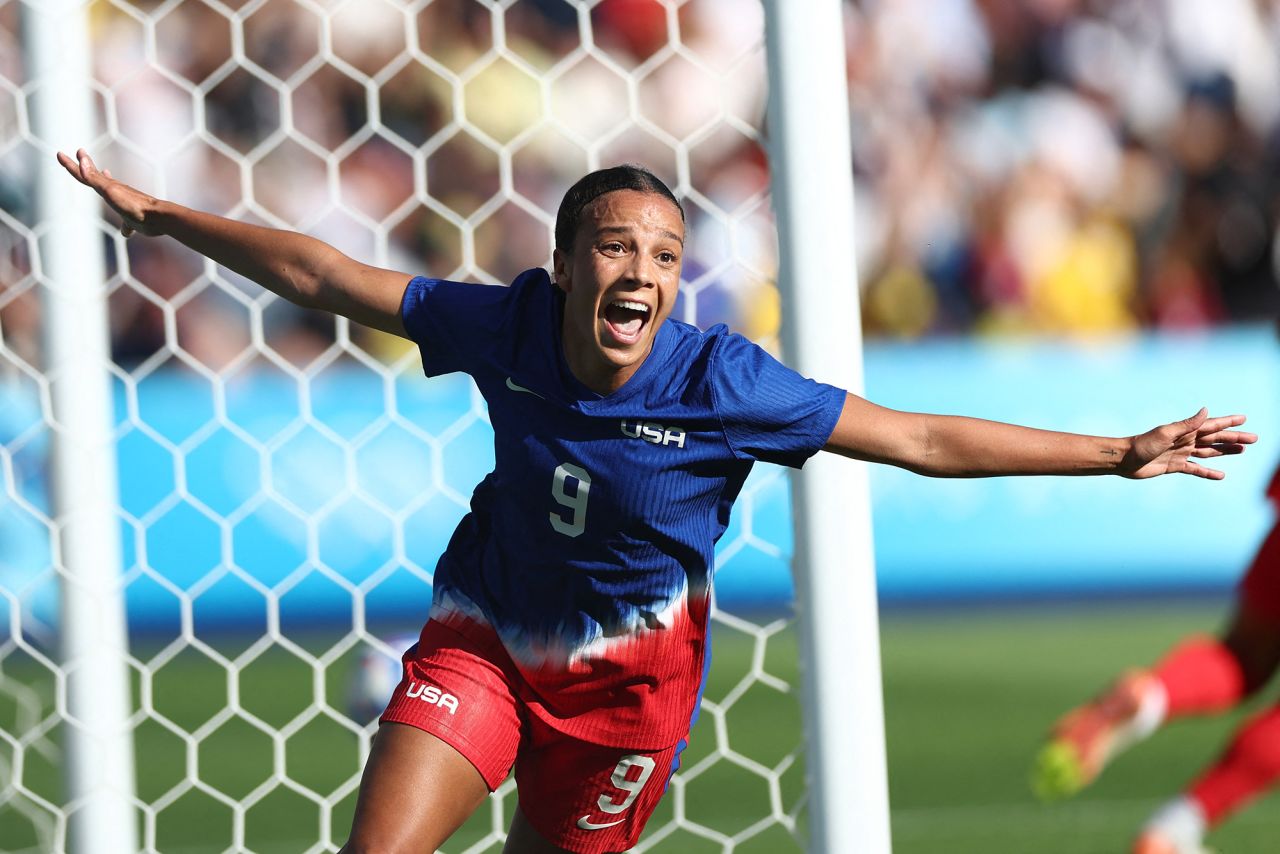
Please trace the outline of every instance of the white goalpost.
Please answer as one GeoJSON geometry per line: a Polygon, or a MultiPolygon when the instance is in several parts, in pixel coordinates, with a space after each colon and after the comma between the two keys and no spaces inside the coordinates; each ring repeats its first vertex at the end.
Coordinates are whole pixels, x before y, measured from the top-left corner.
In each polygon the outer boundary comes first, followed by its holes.
{"type": "MultiPolygon", "coordinates": [[[[51,468],[52,514],[57,523],[51,546],[61,594],[59,710],[65,722],[63,746],[67,823],[59,827],[56,843],[60,849],[69,837],[76,851],[92,854],[132,851],[138,849],[133,800],[134,759],[130,711],[124,601],[121,585],[121,545],[115,510],[118,499],[110,385],[106,277],[100,246],[97,200],[70,185],[50,157],[37,165],[37,207],[46,223],[40,259],[45,286],[44,315],[45,372],[53,417],[51,468]]],[[[79,0],[55,0],[25,10],[23,30],[28,76],[44,84],[30,103],[33,135],[42,140],[95,139],[87,25],[79,0]]]]}
{"type": "MultiPolygon", "coordinates": [[[[373,727],[362,692],[378,690],[401,636],[426,614],[433,562],[492,457],[486,411],[468,379],[422,379],[418,355],[387,337],[308,316],[213,264],[152,240],[111,236],[93,196],[58,172],[52,153],[94,143],[100,165],[154,193],[222,214],[316,234],[363,261],[453,279],[496,281],[549,258],[555,205],[567,183],[591,167],[640,160],[670,182],[689,212],[690,237],[676,318],[703,325],[725,320],[780,351],[801,372],[860,393],[862,384],[841,1],[758,0],[22,0],[0,5],[0,53],[23,61],[0,67],[0,844],[12,851],[334,850],[342,843],[373,727]],[[20,41],[6,41],[6,25],[21,20],[20,41]]],[[[890,852],[877,618],[865,465],[817,456],[790,483],[782,469],[757,466],[717,552],[716,650],[700,719],[683,763],[637,851],[890,852]],[[787,556],[794,556],[795,620],[786,616],[787,556]]],[[[515,799],[509,780],[449,844],[449,854],[500,850],[515,799]]]]}
{"type": "MultiPolygon", "coordinates": [[[[801,642],[811,810],[811,851],[887,852],[891,851],[877,606],[867,465],[818,456],[793,478],[796,531],[795,573],[801,642]]],[[[769,0],[766,34],[770,76],[770,158],[778,225],[785,350],[793,367],[807,375],[821,377],[856,394],[862,394],[861,331],[854,246],[855,233],[842,12],[839,0],[807,4],[769,0]]]]}

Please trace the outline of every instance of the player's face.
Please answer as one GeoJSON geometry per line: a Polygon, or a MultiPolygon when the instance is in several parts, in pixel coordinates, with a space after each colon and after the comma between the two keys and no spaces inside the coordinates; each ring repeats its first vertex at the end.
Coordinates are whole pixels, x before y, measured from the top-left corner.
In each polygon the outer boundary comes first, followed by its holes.
{"type": "Polygon", "coordinates": [[[570,368],[581,383],[600,393],[615,391],[633,375],[650,352],[657,330],[669,315],[677,295],[685,230],[679,210],[669,199],[657,194],[622,189],[598,197],[584,211],[571,253],[555,251],[555,279],[566,295],[563,335],[565,354],[570,368]]]}

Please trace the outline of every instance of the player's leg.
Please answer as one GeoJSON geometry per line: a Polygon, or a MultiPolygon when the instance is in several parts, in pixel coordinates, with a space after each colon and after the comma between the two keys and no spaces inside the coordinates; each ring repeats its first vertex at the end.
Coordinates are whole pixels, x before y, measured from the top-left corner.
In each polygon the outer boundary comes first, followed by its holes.
{"type": "Polygon", "coordinates": [[[1167,696],[1167,715],[1170,719],[1188,715],[1210,714],[1231,708],[1263,687],[1271,678],[1280,664],[1280,526],[1279,522],[1272,529],[1259,548],[1239,587],[1237,608],[1227,629],[1219,639],[1206,637],[1187,642],[1158,665],[1155,671],[1167,696]]]}
{"type": "Polygon", "coordinates": [[[1184,796],[1165,804],[1150,818],[1132,847],[1132,854],[1211,854],[1203,845],[1206,826],[1203,810],[1198,804],[1184,796]]]}
{"type": "Polygon", "coordinates": [[[563,851],[590,854],[627,851],[634,846],[664,793],[686,741],[662,750],[634,750],[596,745],[561,734],[530,715],[515,769],[519,802],[504,854],[552,854],[563,851]]]}
{"type": "Polygon", "coordinates": [[[508,775],[521,739],[521,722],[504,651],[492,632],[464,635],[431,619],[424,628],[418,642],[403,656],[404,674],[383,715],[361,783],[351,837],[345,851],[435,851],[508,775]]]}
{"type": "MultiPolygon", "coordinates": [[[[1236,645],[1211,636],[1194,636],[1177,645],[1151,670],[1129,670],[1096,697],[1064,715],[1053,728],[1048,742],[1038,757],[1032,781],[1038,794],[1045,799],[1070,796],[1092,782],[1113,758],[1128,747],[1148,737],[1167,721],[1184,716],[1213,714],[1233,708],[1264,680],[1261,667],[1245,667],[1236,645]]],[[[1259,638],[1263,636],[1255,619],[1242,607],[1226,636],[1259,638]]],[[[1263,656],[1250,651],[1250,659],[1261,663],[1263,656]]]]}
{"type": "MultiPolygon", "coordinates": [[[[1258,715],[1239,729],[1227,751],[1181,795],[1160,808],[1148,821],[1135,844],[1134,854],[1200,854],[1205,833],[1280,779],[1280,705],[1258,715]]],[[[1239,671],[1234,675],[1197,674],[1191,667],[1184,672],[1171,671],[1163,677],[1169,693],[1171,713],[1229,705],[1233,692],[1245,697],[1259,690],[1271,679],[1280,663],[1280,523],[1267,536],[1240,585],[1240,605],[1220,645],[1227,655],[1214,651],[1214,657],[1232,659],[1239,671]]],[[[1274,500],[1280,499],[1280,469],[1268,492],[1274,500]]]]}
{"type": "MultiPolygon", "coordinates": [[[[1224,643],[1240,665],[1244,694],[1249,695],[1259,690],[1270,680],[1280,664],[1280,521],[1276,522],[1260,547],[1239,588],[1239,607],[1224,638],[1224,643]]],[[[1280,470],[1271,489],[1280,488],[1280,470]]]]}
{"type": "Polygon", "coordinates": [[[1241,584],[1238,608],[1222,638],[1195,636],[1178,645],[1151,670],[1129,670],[1100,695],[1059,719],[1033,770],[1033,787],[1042,798],[1070,796],[1092,781],[1117,753],[1154,732],[1166,721],[1185,716],[1211,714],[1230,709],[1266,684],[1280,664],[1280,524],[1276,525],[1263,542],[1241,584]]]}
{"type": "Polygon", "coordinates": [[[1274,706],[1250,720],[1239,729],[1224,754],[1177,799],[1159,810],[1146,825],[1135,847],[1138,854],[1201,852],[1203,836],[1232,814],[1280,781],[1280,706],[1274,706]]]}
{"type": "Polygon", "coordinates": [[[1129,670],[1099,695],[1064,715],[1054,726],[1047,742],[1038,755],[1032,773],[1032,785],[1037,795],[1046,800],[1070,796],[1092,781],[1116,754],[1156,730],[1165,718],[1166,698],[1158,680],[1148,670],[1129,670]]]}
{"type": "Polygon", "coordinates": [[[1233,708],[1268,684],[1280,663],[1280,528],[1279,524],[1267,537],[1241,583],[1237,608],[1221,638],[1205,637],[1190,639],[1172,652],[1154,670],[1167,699],[1166,719],[1215,713],[1233,708]]]}
{"type": "Polygon", "coordinates": [[[454,748],[435,736],[413,726],[391,722],[382,725],[375,738],[362,778],[351,835],[342,852],[435,852],[488,796],[489,787],[475,766],[454,748]]]}
{"type": "MultiPolygon", "coordinates": [[[[1275,784],[1280,777],[1280,709],[1280,705],[1260,714],[1240,728],[1225,753],[1181,795],[1158,810],[1146,824],[1134,848],[1135,854],[1200,854],[1204,835],[1231,814],[1275,784]]],[[[1259,598],[1256,589],[1243,603],[1226,635],[1225,643],[1239,662],[1244,693],[1251,694],[1267,683],[1280,663],[1280,618],[1267,608],[1267,600],[1259,598]]],[[[1188,685],[1188,693],[1197,693],[1188,685]]]]}

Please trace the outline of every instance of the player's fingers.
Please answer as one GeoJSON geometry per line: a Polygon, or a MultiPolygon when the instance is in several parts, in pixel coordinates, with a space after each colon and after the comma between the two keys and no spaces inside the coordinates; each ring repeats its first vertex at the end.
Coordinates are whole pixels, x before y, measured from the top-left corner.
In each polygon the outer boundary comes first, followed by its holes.
{"type": "Polygon", "coordinates": [[[100,189],[100,185],[103,183],[102,176],[89,154],[85,149],[81,148],[76,151],[76,156],[79,166],[82,178],[86,184],[88,184],[96,189],[100,189]]]}
{"type": "Polygon", "coordinates": [[[1246,416],[1239,414],[1234,415],[1211,417],[1205,419],[1203,423],[1198,427],[1200,433],[1209,433],[1219,431],[1226,428],[1240,426],[1247,420],[1246,416]]]}
{"type": "Polygon", "coordinates": [[[1246,444],[1252,444],[1257,442],[1258,438],[1256,434],[1243,431],[1222,430],[1217,432],[1198,436],[1197,443],[1201,445],[1207,445],[1217,443],[1246,444]]]}
{"type": "Polygon", "coordinates": [[[84,179],[78,161],[60,151],[57,154],[57,160],[76,180],[82,183],[87,183],[84,179]]]}
{"type": "Polygon", "coordinates": [[[1200,458],[1216,457],[1226,455],[1236,455],[1244,452],[1246,446],[1238,444],[1223,443],[1205,447],[1196,448],[1191,455],[1200,458]]]}
{"type": "Polygon", "coordinates": [[[1188,460],[1181,470],[1182,473],[1210,480],[1221,480],[1225,478],[1225,473],[1221,471],[1196,464],[1188,460]]]}
{"type": "Polygon", "coordinates": [[[1172,426],[1179,427],[1184,432],[1190,430],[1199,430],[1208,417],[1208,413],[1207,408],[1203,407],[1192,416],[1179,422],[1175,422],[1172,426]]]}

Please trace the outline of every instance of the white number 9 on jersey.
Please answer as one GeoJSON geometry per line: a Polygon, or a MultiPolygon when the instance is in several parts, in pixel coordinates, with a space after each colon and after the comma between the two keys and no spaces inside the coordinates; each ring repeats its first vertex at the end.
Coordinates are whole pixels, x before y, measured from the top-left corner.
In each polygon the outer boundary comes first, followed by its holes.
{"type": "Polygon", "coordinates": [[[623,801],[615,804],[607,792],[598,797],[597,805],[601,811],[611,814],[618,814],[630,807],[650,777],[656,765],[652,758],[641,755],[624,756],[616,767],[611,777],[611,784],[627,793],[623,801]],[[637,779],[633,781],[627,779],[631,767],[638,767],[640,771],[637,779]]]}
{"type": "Polygon", "coordinates": [[[549,515],[551,525],[557,532],[570,537],[577,537],[585,531],[585,520],[590,489],[591,477],[585,469],[569,463],[564,463],[555,468],[551,490],[553,499],[572,513],[567,520],[562,511],[558,512],[553,510],[549,515]],[[568,480],[576,482],[572,494],[568,490],[568,480]]]}

